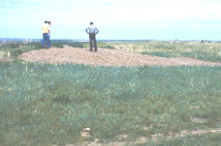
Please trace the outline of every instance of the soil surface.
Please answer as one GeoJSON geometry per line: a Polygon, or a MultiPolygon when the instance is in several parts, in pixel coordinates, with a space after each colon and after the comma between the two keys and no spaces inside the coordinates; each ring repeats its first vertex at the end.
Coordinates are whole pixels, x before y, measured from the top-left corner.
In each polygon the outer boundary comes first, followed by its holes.
{"type": "Polygon", "coordinates": [[[71,64],[83,64],[87,65],[108,66],[145,66],[143,65],[152,66],[179,66],[183,65],[190,66],[214,66],[221,65],[221,63],[216,63],[187,58],[181,57],[183,58],[177,58],[179,57],[173,58],[159,57],[155,56],[145,55],[139,53],[123,51],[124,50],[117,50],[100,48],[99,47],[97,52],[94,51],[92,52],[89,51],[89,48],[75,48],[68,46],[64,46],[64,48],[52,48],[48,49],[34,50],[24,53],[19,56],[19,58],[26,61],[35,62],[47,63],[58,64],[62,64],[66,63],[71,64]]]}

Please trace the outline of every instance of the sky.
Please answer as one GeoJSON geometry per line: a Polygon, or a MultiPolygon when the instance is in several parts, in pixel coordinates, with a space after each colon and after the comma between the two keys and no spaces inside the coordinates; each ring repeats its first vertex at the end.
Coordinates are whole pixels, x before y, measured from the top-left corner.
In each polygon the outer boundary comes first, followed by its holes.
{"type": "Polygon", "coordinates": [[[99,29],[100,33],[96,36],[98,40],[176,40],[221,40],[221,0],[0,0],[0,38],[28,38],[41,39],[42,35],[41,28],[45,20],[49,20],[52,22],[51,29],[51,39],[77,39],[84,40],[89,38],[85,30],[93,20],[95,26],[99,29]]]}

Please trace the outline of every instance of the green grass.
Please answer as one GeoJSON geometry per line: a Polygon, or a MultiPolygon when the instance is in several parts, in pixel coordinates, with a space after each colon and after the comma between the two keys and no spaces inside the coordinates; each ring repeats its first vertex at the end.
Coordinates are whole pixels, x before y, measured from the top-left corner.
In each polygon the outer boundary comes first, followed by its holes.
{"type": "Polygon", "coordinates": [[[41,44],[39,42],[35,42],[27,44],[25,44],[22,42],[11,42],[3,44],[2,44],[0,48],[0,51],[6,52],[10,52],[11,58],[16,59],[18,55],[23,54],[21,53],[25,52],[33,50],[42,48],[41,44]]]}
{"type": "MultiPolygon", "coordinates": [[[[64,65],[56,65],[32,63],[27,63],[17,60],[13,62],[0,62],[0,145],[6,146],[23,145],[60,145],[82,143],[86,141],[93,141],[98,138],[101,143],[110,142],[125,141],[129,144],[144,136],[150,140],[153,134],[158,134],[166,136],[170,133],[179,133],[184,130],[199,130],[221,128],[221,67],[190,67],[186,66],[174,67],[105,67],[62,64],[64,65]],[[83,138],[80,134],[81,130],[87,127],[91,128],[91,138],[83,138]],[[193,122],[193,118],[204,119],[203,123],[193,122]],[[121,139],[122,134],[126,137],[121,139]]],[[[148,141],[143,145],[215,145],[220,142],[221,134],[205,134],[200,136],[186,136],[185,138],[163,139],[156,141],[148,141]]],[[[26,51],[39,48],[35,46],[31,47],[27,45],[27,48],[19,46],[4,48],[7,51],[16,50],[26,51]]],[[[120,44],[104,44],[99,45],[115,46],[120,44]]]]}
{"type": "Polygon", "coordinates": [[[136,42],[130,42],[114,43],[110,44],[110,47],[117,49],[132,51],[137,52],[144,54],[157,56],[170,58],[173,57],[186,57],[203,60],[208,61],[217,62],[221,62],[221,46],[220,42],[200,43],[202,42],[196,41],[191,42],[179,41],[175,42],[165,41],[140,41],[136,42]]]}
{"type": "Polygon", "coordinates": [[[26,144],[30,143],[34,145],[40,144],[44,145],[56,143],[57,144],[63,144],[74,143],[83,141],[80,135],[80,131],[87,126],[92,129],[92,136],[90,140],[97,138],[101,141],[117,141],[119,135],[128,135],[127,141],[132,141],[142,136],[150,137],[153,134],[158,133],[179,132],[182,130],[189,130],[213,128],[220,128],[221,116],[220,96],[221,92],[220,88],[221,68],[217,67],[142,67],[135,68],[117,67],[91,67],[67,65],[61,65],[57,66],[53,65],[31,64],[14,63],[14,64],[2,62],[1,65],[2,69],[0,72],[1,76],[0,80],[2,85],[0,90],[1,96],[0,102],[1,136],[1,142],[3,145],[26,144]],[[195,123],[190,120],[194,117],[206,119],[205,123],[195,123]],[[144,127],[151,127],[148,131],[144,131],[144,127]]]}

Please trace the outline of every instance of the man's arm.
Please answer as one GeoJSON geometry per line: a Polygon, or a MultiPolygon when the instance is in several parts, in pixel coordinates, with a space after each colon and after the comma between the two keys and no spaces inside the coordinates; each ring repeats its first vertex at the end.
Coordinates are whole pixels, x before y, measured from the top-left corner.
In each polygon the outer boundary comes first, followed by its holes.
{"type": "Polygon", "coordinates": [[[89,34],[88,30],[90,29],[88,27],[85,31],[89,34]]]}
{"type": "Polygon", "coordinates": [[[96,28],[96,34],[100,33],[99,32],[98,28],[97,30],[96,28]]]}

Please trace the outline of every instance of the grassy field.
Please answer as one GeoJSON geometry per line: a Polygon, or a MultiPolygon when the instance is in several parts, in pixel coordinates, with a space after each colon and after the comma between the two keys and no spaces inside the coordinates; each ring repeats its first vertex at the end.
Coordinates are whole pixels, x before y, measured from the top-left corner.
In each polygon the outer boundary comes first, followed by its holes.
{"type": "MultiPolygon", "coordinates": [[[[40,48],[39,44],[20,44],[14,43],[2,45],[0,51],[11,52],[14,61],[10,62],[0,62],[0,146],[29,145],[55,145],[80,144],[96,141],[104,145],[122,141],[126,145],[217,145],[221,143],[221,134],[218,132],[221,127],[221,67],[190,67],[186,66],[174,67],[113,67],[74,65],[66,64],[58,65],[31,63],[24,62],[16,59],[17,55],[26,51],[40,48]],[[81,137],[81,131],[85,128],[91,128],[90,137],[81,137]],[[213,133],[208,130],[216,130],[213,133]],[[181,134],[186,130],[186,134],[181,134]]],[[[114,49],[121,49],[156,55],[169,57],[180,56],[199,58],[210,61],[221,62],[219,54],[219,43],[181,42],[161,42],[151,41],[149,42],[101,42],[98,46],[114,49]]],[[[84,47],[89,45],[84,43],[73,43],[67,45],[79,47],[84,47]]],[[[54,42],[54,45],[61,47],[68,42],[54,42]]]]}
{"type": "Polygon", "coordinates": [[[115,49],[119,49],[124,50],[137,52],[145,54],[163,57],[169,57],[167,58],[174,57],[186,57],[198,59],[208,61],[217,62],[221,62],[221,43],[219,42],[206,42],[194,41],[190,42],[180,41],[136,41],[132,42],[126,42],[110,43],[108,47],[115,49]]]}

